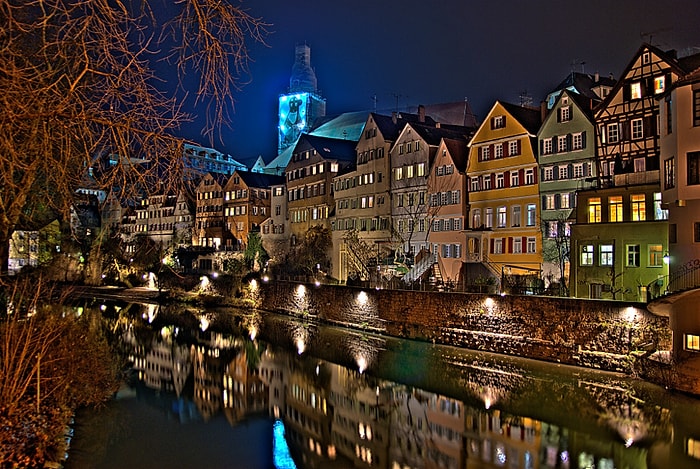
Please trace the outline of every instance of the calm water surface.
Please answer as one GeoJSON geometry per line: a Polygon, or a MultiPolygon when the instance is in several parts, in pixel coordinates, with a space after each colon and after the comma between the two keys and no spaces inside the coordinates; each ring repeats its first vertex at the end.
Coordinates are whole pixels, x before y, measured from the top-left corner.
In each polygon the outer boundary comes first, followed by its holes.
{"type": "Polygon", "coordinates": [[[160,310],[153,306],[106,306],[105,317],[118,336],[133,377],[106,408],[78,413],[67,468],[310,468],[369,467],[392,469],[443,468],[700,468],[700,402],[624,376],[570,367],[323,327],[276,315],[236,311],[160,310]]]}

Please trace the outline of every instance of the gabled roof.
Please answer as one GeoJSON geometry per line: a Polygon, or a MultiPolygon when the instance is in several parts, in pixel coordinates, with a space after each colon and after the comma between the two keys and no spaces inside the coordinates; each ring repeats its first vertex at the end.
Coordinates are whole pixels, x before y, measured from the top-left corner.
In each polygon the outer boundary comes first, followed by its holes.
{"type": "Polygon", "coordinates": [[[356,155],[356,142],[347,140],[322,137],[306,134],[302,134],[297,145],[304,139],[311,147],[315,149],[320,156],[325,159],[333,159],[355,163],[356,155]]]}
{"type": "Polygon", "coordinates": [[[285,183],[285,177],[276,175],[266,174],[257,172],[241,171],[237,170],[234,174],[240,177],[249,188],[268,188],[274,185],[279,185],[285,183]]]}
{"type": "Polygon", "coordinates": [[[256,160],[253,166],[251,167],[250,171],[255,172],[263,172],[266,165],[261,155],[256,159],[256,160]]]}
{"type": "Polygon", "coordinates": [[[449,128],[432,126],[423,124],[411,123],[410,125],[421,137],[425,141],[430,145],[437,146],[443,138],[448,138],[466,141],[471,130],[472,129],[464,127],[463,130],[457,130],[452,126],[449,128]]]}
{"type": "Polygon", "coordinates": [[[548,93],[548,95],[565,90],[572,90],[576,93],[571,94],[579,94],[587,98],[598,101],[603,99],[592,90],[599,86],[613,87],[617,81],[611,77],[602,77],[594,75],[577,72],[572,72],[560,83],[548,93]]]}
{"type": "Polygon", "coordinates": [[[501,101],[498,101],[504,108],[511,115],[532,135],[536,135],[542,122],[541,117],[541,110],[517,105],[501,101]]]}
{"type": "MultiPolygon", "coordinates": [[[[213,180],[214,180],[222,187],[224,187],[229,177],[228,175],[222,173],[212,172],[208,172],[207,175],[211,176],[213,180]]],[[[203,177],[201,181],[200,179],[200,184],[202,184],[202,182],[204,178],[203,177]]]]}
{"type": "Polygon", "coordinates": [[[332,118],[317,126],[309,132],[309,135],[339,139],[349,140],[357,142],[362,134],[367,118],[367,111],[360,111],[358,112],[348,112],[332,118]]]}
{"type": "Polygon", "coordinates": [[[444,138],[443,141],[449,153],[458,172],[462,173],[466,171],[468,161],[469,151],[465,140],[461,139],[444,138]]]}
{"type": "MultiPolygon", "coordinates": [[[[392,142],[396,140],[407,123],[421,123],[419,114],[403,113],[394,113],[391,115],[386,115],[374,113],[370,113],[380,132],[386,141],[392,142]]],[[[427,125],[435,125],[435,121],[426,115],[423,123],[427,125]]]]}
{"type": "Polygon", "coordinates": [[[294,146],[289,146],[281,153],[269,163],[265,166],[264,171],[270,174],[282,174],[289,163],[292,157],[294,149],[294,146]]]}

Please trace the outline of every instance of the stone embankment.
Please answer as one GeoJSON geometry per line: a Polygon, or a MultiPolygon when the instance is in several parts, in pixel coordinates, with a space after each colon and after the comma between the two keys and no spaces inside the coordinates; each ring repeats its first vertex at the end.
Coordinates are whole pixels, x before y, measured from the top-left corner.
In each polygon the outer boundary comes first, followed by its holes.
{"type": "Polygon", "coordinates": [[[480,294],[362,289],[342,286],[306,285],[283,282],[261,282],[248,293],[259,308],[403,338],[423,340],[448,345],[617,372],[632,373],[635,356],[646,356],[657,350],[670,350],[671,337],[668,319],[649,312],[644,304],[613,301],[527,296],[489,296],[480,294]]]}

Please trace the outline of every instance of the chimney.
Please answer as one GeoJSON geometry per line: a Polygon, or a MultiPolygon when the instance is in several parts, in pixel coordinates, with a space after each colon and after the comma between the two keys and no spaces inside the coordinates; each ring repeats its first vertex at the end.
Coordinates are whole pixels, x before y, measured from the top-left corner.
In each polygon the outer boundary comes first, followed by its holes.
{"type": "Polygon", "coordinates": [[[397,124],[397,115],[395,111],[392,111],[392,120],[393,124],[397,124]]]}
{"type": "Polygon", "coordinates": [[[600,79],[600,77],[599,72],[596,72],[594,76],[595,83],[598,83],[600,79]]]}
{"type": "Polygon", "coordinates": [[[424,105],[419,105],[418,108],[418,114],[419,122],[421,123],[425,123],[425,109],[424,105]]]}
{"type": "Polygon", "coordinates": [[[545,100],[541,101],[540,106],[541,119],[544,123],[544,121],[547,115],[547,104],[545,100]]]}

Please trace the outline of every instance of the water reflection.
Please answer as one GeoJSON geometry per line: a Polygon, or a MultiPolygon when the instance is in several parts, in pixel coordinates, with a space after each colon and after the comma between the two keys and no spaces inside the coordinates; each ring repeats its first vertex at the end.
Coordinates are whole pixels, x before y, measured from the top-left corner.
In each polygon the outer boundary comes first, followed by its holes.
{"type": "MultiPolygon", "coordinates": [[[[695,424],[700,414],[696,401],[679,396],[673,397],[652,386],[616,375],[357,333],[266,314],[239,311],[191,312],[191,327],[183,326],[182,315],[144,310],[143,314],[120,315],[115,325],[141,385],[176,397],[182,403],[193,402],[199,418],[206,421],[222,414],[233,427],[253,416],[265,415],[274,420],[272,457],[278,467],[371,467],[391,469],[426,468],[642,468],[693,467],[700,462],[700,433],[695,424]],[[205,317],[208,327],[200,327],[205,317]]],[[[298,291],[299,308],[304,309],[304,291],[298,291]]]]}

